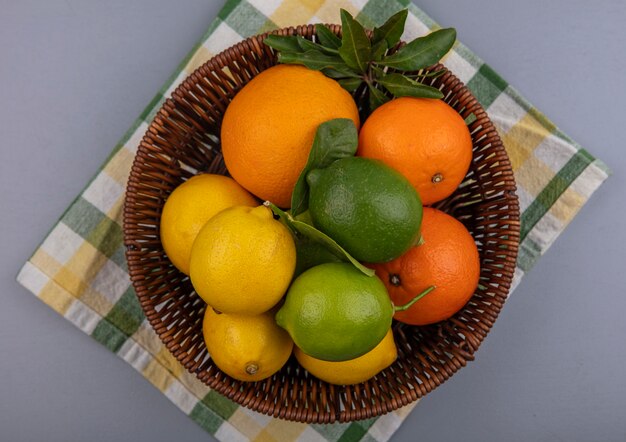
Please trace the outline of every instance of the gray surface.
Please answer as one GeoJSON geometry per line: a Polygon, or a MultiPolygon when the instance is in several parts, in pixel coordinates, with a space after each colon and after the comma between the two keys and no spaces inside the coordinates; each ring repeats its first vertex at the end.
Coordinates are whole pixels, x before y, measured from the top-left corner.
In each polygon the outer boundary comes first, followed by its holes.
{"type": "MultiPolygon", "coordinates": [[[[15,274],[51,226],[101,164],[113,146],[215,16],[223,0],[154,1],[0,0],[0,178],[2,218],[0,266],[2,294],[0,313],[0,441],[137,441],[207,440],[207,435],[129,366],[45,306],[14,281],[15,274]]],[[[500,0],[422,0],[417,3],[443,25],[457,27],[459,37],[574,138],[608,163],[615,172],[515,292],[475,361],[426,398],[394,437],[394,441],[527,441],[626,441],[626,353],[625,288],[626,236],[624,232],[626,157],[624,146],[626,46],[626,4],[623,0],[601,1],[594,7],[582,0],[500,0]]]]}

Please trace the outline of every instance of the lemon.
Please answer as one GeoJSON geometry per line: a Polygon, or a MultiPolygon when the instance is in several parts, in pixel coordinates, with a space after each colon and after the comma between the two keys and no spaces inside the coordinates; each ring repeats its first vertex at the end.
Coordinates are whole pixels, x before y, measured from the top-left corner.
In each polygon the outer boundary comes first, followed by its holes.
{"type": "Polygon", "coordinates": [[[220,369],[233,378],[243,381],[256,381],[267,378],[279,370],[288,360],[294,344],[288,334],[275,323],[272,311],[252,316],[218,313],[208,306],[203,321],[203,333],[208,352],[215,363],[220,369]]]}
{"type": "Polygon", "coordinates": [[[208,220],[223,209],[237,205],[255,206],[257,204],[254,198],[235,181],[231,178],[219,175],[209,174],[201,174],[193,177],[177,187],[169,196],[164,206],[160,224],[160,235],[163,248],[171,261],[182,273],[189,274],[189,262],[192,245],[199,231],[208,220]]]}
{"type": "Polygon", "coordinates": [[[318,378],[329,383],[340,385],[349,385],[361,383],[371,378],[390,365],[397,359],[397,350],[391,328],[380,343],[373,349],[367,353],[354,359],[340,362],[334,362],[326,361],[314,358],[306,354],[298,347],[294,347],[294,353],[298,361],[305,369],[318,378]]]}
{"type": "Polygon", "coordinates": [[[273,307],[285,294],[294,273],[296,261],[296,251],[294,241],[287,227],[273,218],[273,214],[270,208],[263,206],[254,207],[238,206],[226,209],[209,220],[198,234],[192,248],[190,264],[190,276],[192,284],[199,295],[205,302],[220,312],[254,315],[264,312],[273,307]]]}
{"type": "Polygon", "coordinates": [[[276,316],[277,324],[288,331],[297,346],[309,355],[319,359],[336,362],[349,360],[363,355],[373,349],[384,337],[391,325],[394,308],[388,296],[385,286],[378,277],[365,275],[349,263],[325,263],[307,270],[295,279],[288,291],[285,301],[276,316]]]}

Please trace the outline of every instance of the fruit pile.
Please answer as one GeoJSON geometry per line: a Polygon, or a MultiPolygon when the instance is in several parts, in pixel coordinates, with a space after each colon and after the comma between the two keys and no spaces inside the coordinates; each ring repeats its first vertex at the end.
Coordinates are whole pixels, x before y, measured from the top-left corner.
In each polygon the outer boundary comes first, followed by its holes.
{"type": "Polygon", "coordinates": [[[342,11],[343,38],[339,39],[325,26],[317,25],[317,43],[295,36],[268,36],[266,43],[279,51],[279,64],[260,73],[243,87],[228,106],[221,127],[222,154],[231,177],[199,173],[176,188],[167,199],[161,215],[160,234],[164,250],[175,267],[189,276],[196,293],[207,303],[202,330],[208,351],[215,364],[229,376],[244,381],[258,381],[278,372],[292,354],[314,376],[334,384],[356,384],[371,378],[394,362],[398,355],[391,329],[393,319],[416,327],[446,320],[463,307],[475,291],[479,276],[479,255],[473,238],[460,221],[434,208],[425,207],[449,197],[463,181],[472,159],[472,140],[464,119],[441,99],[441,92],[418,81],[434,73],[424,70],[438,61],[456,40],[453,30],[441,30],[417,39],[394,52],[406,19],[406,10],[395,15],[368,37],[362,27],[346,11],[342,11]],[[366,98],[358,107],[349,91],[366,98]]]}

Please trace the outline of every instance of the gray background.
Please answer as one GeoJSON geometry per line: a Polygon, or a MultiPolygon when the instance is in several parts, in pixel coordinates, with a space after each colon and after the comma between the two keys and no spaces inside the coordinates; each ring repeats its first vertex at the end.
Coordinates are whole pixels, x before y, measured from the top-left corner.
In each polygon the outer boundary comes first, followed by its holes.
{"type": "MultiPolygon", "coordinates": [[[[53,224],[109,154],[115,144],[215,16],[223,0],[152,1],[42,0],[0,0],[0,189],[2,225],[0,245],[2,302],[0,306],[0,441],[180,441],[207,440],[207,435],[128,365],[71,325],[14,282],[15,274],[53,224]]],[[[460,38],[575,139],[609,164],[614,173],[514,293],[474,362],[426,398],[396,434],[393,440],[540,441],[626,441],[626,328],[624,203],[626,156],[624,143],[626,88],[623,75],[626,70],[626,2],[619,0],[591,2],[587,0],[420,0],[416,3],[443,25],[456,27],[460,38]]]]}

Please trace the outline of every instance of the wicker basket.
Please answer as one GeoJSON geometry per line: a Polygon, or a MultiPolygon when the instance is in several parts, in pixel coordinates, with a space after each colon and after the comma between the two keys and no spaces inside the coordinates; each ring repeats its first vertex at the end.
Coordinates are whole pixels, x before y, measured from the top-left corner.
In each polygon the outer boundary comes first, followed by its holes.
{"type": "MultiPolygon", "coordinates": [[[[474,154],[470,171],[457,192],[437,206],[463,222],[477,241],[481,262],[480,286],[468,304],[450,320],[430,326],[413,327],[394,322],[394,331],[398,352],[398,360],[374,378],[362,384],[353,386],[334,386],[321,381],[308,374],[293,357],[278,373],[263,381],[248,383],[235,380],[221,372],[208,356],[202,337],[201,325],[205,304],[195,293],[188,277],[179,272],[166,257],[159,239],[160,214],[165,200],[175,187],[198,172],[227,173],[220,151],[220,124],[227,106],[239,89],[260,72],[276,64],[275,52],[262,43],[264,36],[255,36],[235,45],[205,63],[181,84],[164,104],[149,127],[139,147],[129,178],[124,209],[124,237],[128,266],[132,282],[145,314],[161,340],[186,369],[212,388],[236,402],[259,412],[290,420],[313,423],[344,422],[374,417],[406,405],[426,395],[474,358],[474,354],[494,323],[507,296],[514,272],[519,242],[519,208],[511,166],[498,134],[484,111],[467,88],[450,72],[430,81],[430,85],[442,89],[446,100],[464,119],[473,113],[476,118],[469,126],[472,134],[474,154]]],[[[297,33],[311,40],[315,33],[313,25],[280,30],[283,35],[297,33]]],[[[339,36],[340,26],[330,26],[339,36]]]]}

